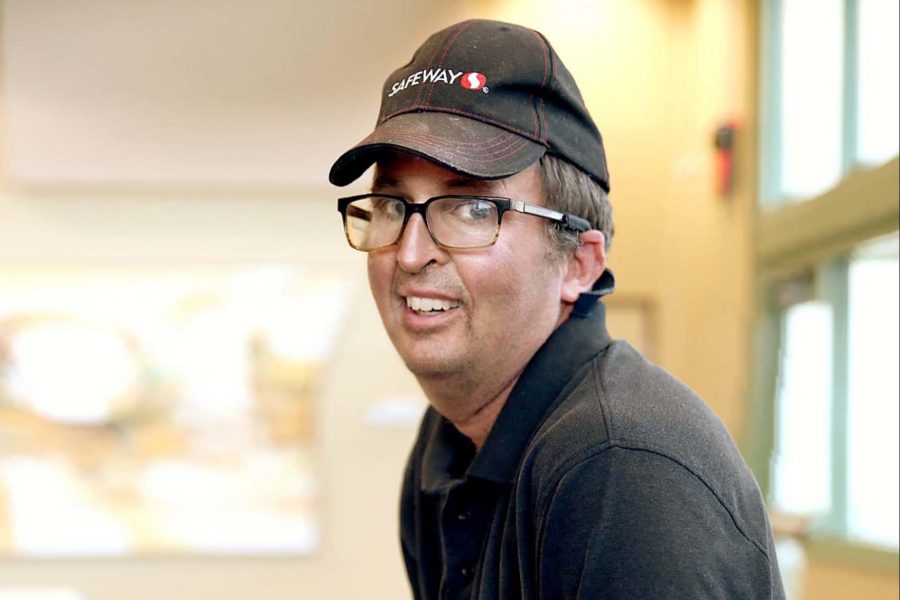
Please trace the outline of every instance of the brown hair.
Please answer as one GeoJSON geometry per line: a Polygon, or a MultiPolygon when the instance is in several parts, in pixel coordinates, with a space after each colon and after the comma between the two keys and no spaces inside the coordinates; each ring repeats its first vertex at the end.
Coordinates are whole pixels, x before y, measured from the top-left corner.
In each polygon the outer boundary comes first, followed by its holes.
{"type": "MultiPolygon", "coordinates": [[[[571,213],[586,219],[590,222],[593,229],[603,232],[605,251],[609,251],[614,233],[612,208],[605,190],[594,180],[578,168],[564,160],[546,153],[540,160],[543,189],[546,199],[546,207],[558,211],[571,213]]],[[[551,225],[549,233],[554,246],[554,254],[561,256],[569,256],[580,244],[578,236],[551,225]]]]}

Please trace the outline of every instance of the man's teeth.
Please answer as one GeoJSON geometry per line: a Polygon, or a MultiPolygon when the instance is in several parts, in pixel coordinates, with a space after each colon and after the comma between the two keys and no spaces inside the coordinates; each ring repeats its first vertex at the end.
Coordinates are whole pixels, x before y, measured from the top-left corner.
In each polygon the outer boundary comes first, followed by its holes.
{"type": "Polygon", "coordinates": [[[429,298],[409,296],[406,299],[407,306],[413,310],[421,313],[447,310],[459,306],[459,302],[433,298],[429,298]]]}

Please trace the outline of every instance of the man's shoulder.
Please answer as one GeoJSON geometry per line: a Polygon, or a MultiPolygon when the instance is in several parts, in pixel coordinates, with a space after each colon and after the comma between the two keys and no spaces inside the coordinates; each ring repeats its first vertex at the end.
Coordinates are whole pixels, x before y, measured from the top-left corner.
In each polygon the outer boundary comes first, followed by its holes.
{"type": "Polygon", "coordinates": [[[545,505],[569,474],[578,473],[577,484],[601,488],[609,481],[608,472],[628,463],[632,485],[641,486],[644,478],[658,477],[660,468],[684,473],[681,481],[690,482],[712,502],[721,505],[736,519],[753,521],[746,526],[759,534],[766,528],[760,495],[755,481],[725,427],[697,394],[664,370],[650,362],[626,342],[616,341],[584,367],[589,371],[575,385],[563,392],[533,437],[520,464],[519,484],[530,487],[529,494],[537,506],[545,505]],[[634,454],[653,454],[655,469],[631,470],[634,454]]]}
{"type": "Polygon", "coordinates": [[[626,341],[614,341],[589,363],[575,384],[563,390],[532,439],[528,452],[543,454],[565,462],[569,456],[596,453],[613,446],[648,450],[690,462],[697,451],[709,446],[733,446],[730,436],[721,422],[696,393],[660,367],[647,360],[626,341]]]}

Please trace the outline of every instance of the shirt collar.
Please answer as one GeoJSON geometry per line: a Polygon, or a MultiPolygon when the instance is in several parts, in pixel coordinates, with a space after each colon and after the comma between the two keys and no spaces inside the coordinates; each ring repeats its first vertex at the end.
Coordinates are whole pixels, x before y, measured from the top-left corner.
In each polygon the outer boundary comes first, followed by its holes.
{"type": "Polygon", "coordinates": [[[423,430],[426,441],[422,457],[421,478],[421,490],[431,493],[447,490],[463,478],[475,454],[474,444],[456,429],[451,422],[429,407],[426,413],[423,430]]]}
{"type": "Polygon", "coordinates": [[[605,324],[605,306],[597,299],[613,290],[614,283],[612,273],[606,270],[591,291],[581,295],[568,319],[556,329],[529,362],[507,399],[480,452],[475,457],[473,444],[449,422],[430,407],[423,430],[427,439],[423,455],[421,487],[424,492],[434,492],[448,487],[465,475],[482,478],[500,483],[512,483],[521,457],[527,444],[561,391],[580,369],[611,342],[605,324]]]}

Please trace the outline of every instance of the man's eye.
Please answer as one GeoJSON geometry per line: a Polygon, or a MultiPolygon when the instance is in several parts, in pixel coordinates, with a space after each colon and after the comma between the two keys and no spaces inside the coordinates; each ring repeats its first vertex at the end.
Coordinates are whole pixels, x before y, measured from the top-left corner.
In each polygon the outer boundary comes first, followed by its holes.
{"type": "Polygon", "coordinates": [[[402,203],[394,199],[386,198],[377,198],[373,200],[373,211],[379,218],[397,219],[402,218],[404,213],[404,208],[402,203]]]}
{"type": "Polygon", "coordinates": [[[481,221],[491,219],[496,211],[493,203],[481,200],[468,200],[460,203],[454,211],[454,216],[461,219],[469,221],[481,221]]]}

